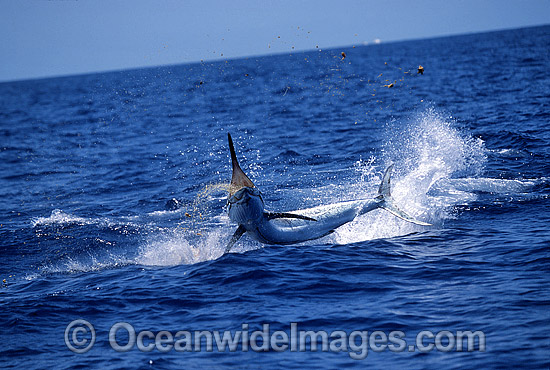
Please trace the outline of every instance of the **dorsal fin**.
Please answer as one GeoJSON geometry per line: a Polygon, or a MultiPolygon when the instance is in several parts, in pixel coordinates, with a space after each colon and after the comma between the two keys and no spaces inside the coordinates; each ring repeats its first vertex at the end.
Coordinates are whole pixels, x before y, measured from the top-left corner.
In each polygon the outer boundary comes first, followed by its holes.
{"type": "Polygon", "coordinates": [[[256,187],[253,183],[244,172],[241,168],[237,159],[231,135],[228,132],[228,140],[230,151],[232,163],[232,175],[231,182],[229,190],[231,196],[240,189],[244,187],[256,187]]]}

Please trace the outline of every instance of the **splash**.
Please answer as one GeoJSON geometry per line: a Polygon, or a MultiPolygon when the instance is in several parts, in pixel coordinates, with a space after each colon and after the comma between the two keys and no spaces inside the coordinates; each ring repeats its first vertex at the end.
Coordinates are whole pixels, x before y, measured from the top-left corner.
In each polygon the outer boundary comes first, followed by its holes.
{"type": "Polygon", "coordinates": [[[452,119],[443,116],[432,107],[414,116],[406,125],[401,126],[396,122],[389,122],[387,129],[387,140],[384,146],[383,151],[385,160],[393,161],[400,165],[402,171],[409,171],[412,176],[431,178],[434,182],[441,178],[449,177],[480,176],[487,162],[487,151],[482,140],[462,133],[454,127],[455,123],[452,119]]]}
{"type": "Polygon", "coordinates": [[[176,229],[172,231],[152,236],[145,244],[136,260],[136,263],[148,266],[171,266],[183,264],[192,264],[218,258],[224,253],[220,241],[223,237],[222,233],[222,229],[214,229],[204,234],[194,234],[176,229]]]}
{"type": "MultiPolygon", "coordinates": [[[[392,180],[392,195],[401,209],[415,218],[429,222],[437,227],[446,219],[453,217],[452,207],[457,204],[475,200],[475,194],[470,191],[461,191],[448,186],[444,187],[447,191],[434,196],[431,190],[440,184],[449,184],[453,178],[468,176],[479,176],[483,171],[487,158],[483,141],[463,134],[453,127],[454,122],[444,117],[432,107],[425,111],[417,114],[408,123],[390,122],[387,127],[387,140],[383,146],[382,155],[379,161],[385,164],[384,168],[390,163],[395,163],[396,167],[392,180]]],[[[407,223],[379,209],[339,228],[331,238],[332,242],[341,244],[381,238],[385,238],[425,231],[425,227],[407,223]]],[[[374,172],[375,161],[371,159],[365,162],[358,162],[355,167],[360,174],[360,179],[350,188],[355,189],[354,197],[359,198],[372,197],[373,191],[382,178],[374,172]]]]}
{"type": "Polygon", "coordinates": [[[221,209],[217,208],[211,212],[212,201],[224,199],[229,189],[229,183],[206,184],[197,194],[189,207],[183,211],[183,217],[174,229],[152,234],[147,237],[135,262],[142,265],[153,266],[171,266],[183,264],[193,264],[219,258],[223,255],[227,241],[234,231],[230,226],[227,216],[219,214],[221,209]],[[223,192],[223,198],[217,198],[213,195],[223,192]]]}
{"type": "MultiPolygon", "coordinates": [[[[172,266],[184,264],[193,264],[212,260],[220,258],[224,253],[226,245],[235,228],[229,225],[227,217],[219,217],[225,219],[225,222],[210,226],[209,229],[201,233],[194,233],[187,230],[177,229],[153,235],[149,238],[141,249],[139,256],[135,259],[135,263],[148,266],[172,266]]],[[[239,253],[260,248],[260,244],[244,237],[234,249],[233,252],[239,253]]]]}

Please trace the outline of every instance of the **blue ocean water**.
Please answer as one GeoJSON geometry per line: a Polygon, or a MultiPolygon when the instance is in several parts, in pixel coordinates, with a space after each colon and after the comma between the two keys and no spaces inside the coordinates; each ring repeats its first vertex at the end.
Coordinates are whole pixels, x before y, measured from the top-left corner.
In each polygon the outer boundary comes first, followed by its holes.
{"type": "MultiPolygon", "coordinates": [[[[550,124],[550,25],[534,28],[214,62],[0,84],[0,281],[0,362],[2,368],[307,368],[384,367],[418,369],[463,368],[550,368],[550,124]],[[226,136],[232,133],[242,168],[262,191],[268,209],[282,211],[374,196],[386,165],[394,162],[393,195],[402,210],[434,225],[426,227],[409,224],[381,210],[364,215],[325,238],[293,246],[264,246],[244,236],[229,255],[221,255],[236,226],[228,222],[226,202],[231,169],[226,136]],[[365,359],[352,358],[362,337],[338,350],[306,347],[302,350],[245,350],[242,344],[235,350],[141,351],[135,346],[125,352],[116,351],[108,340],[111,328],[124,321],[140,332],[217,331],[257,331],[270,324],[270,334],[278,330],[290,333],[292,322],[301,330],[351,333],[357,331],[402,332],[407,345],[398,352],[382,345],[371,346],[365,359]],[[478,340],[473,351],[459,351],[446,335],[449,351],[411,348],[420,332],[482,331],[486,343],[482,352],[478,340]],[[91,331],[66,332],[67,326],[76,319],[87,320],[95,329],[95,344],[85,354],[70,351],[66,338],[76,347],[91,342],[91,331]]],[[[132,339],[121,330],[115,338],[122,345],[132,339]]],[[[421,344],[435,343],[428,335],[421,344]]]]}

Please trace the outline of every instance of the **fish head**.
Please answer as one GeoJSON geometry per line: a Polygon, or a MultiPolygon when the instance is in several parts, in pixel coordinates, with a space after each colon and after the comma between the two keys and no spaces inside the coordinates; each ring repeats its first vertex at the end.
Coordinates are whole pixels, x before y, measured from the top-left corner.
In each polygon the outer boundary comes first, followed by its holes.
{"type": "Polygon", "coordinates": [[[253,227],[262,221],[264,213],[264,203],[260,190],[254,187],[243,187],[230,196],[228,201],[229,207],[229,216],[230,220],[240,225],[243,225],[248,228],[253,227]]]}

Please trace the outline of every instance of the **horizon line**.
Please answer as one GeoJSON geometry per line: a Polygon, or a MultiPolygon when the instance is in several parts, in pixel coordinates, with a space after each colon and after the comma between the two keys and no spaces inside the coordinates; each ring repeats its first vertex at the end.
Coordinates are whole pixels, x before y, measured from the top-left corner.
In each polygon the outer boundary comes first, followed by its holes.
{"type": "Polygon", "coordinates": [[[407,42],[422,41],[427,40],[484,34],[534,28],[546,27],[550,26],[550,24],[540,24],[527,26],[497,29],[482,31],[476,31],[419,38],[389,40],[387,41],[376,39],[370,42],[363,41],[359,44],[355,44],[321,47],[313,49],[297,49],[290,52],[278,52],[262,54],[254,54],[238,56],[226,58],[215,57],[195,60],[178,63],[170,63],[154,65],[138,65],[126,68],[117,68],[84,72],[80,72],[57,75],[49,75],[33,77],[27,77],[12,79],[0,80],[0,85],[4,84],[66,78],[98,74],[102,74],[126,72],[148,69],[172,67],[199,64],[224,62],[254,58],[261,58],[275,56],[298,54],[324,50],[328,51],[340,48],[361,47],[368,47],[407,42]]]}

